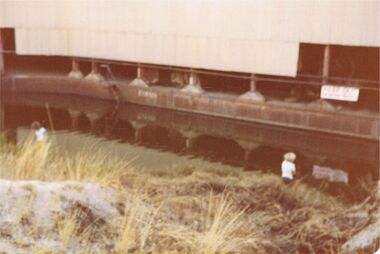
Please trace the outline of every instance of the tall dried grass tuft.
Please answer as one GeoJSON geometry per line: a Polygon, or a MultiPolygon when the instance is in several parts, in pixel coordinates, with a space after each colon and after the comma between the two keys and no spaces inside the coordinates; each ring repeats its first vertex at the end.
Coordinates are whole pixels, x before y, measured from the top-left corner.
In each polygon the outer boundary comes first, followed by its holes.
{"type": "Polygon", "coordinates": [[[60,158],[56,155],[57,160],[61,166],[58,171],[59,178],[66,180],[96,182],[102,185],[120,189],[120,180],[123,175],[126,174],[126,169],[128,166],[128,162],[125,162],[110,155],[105,154],[100,151],[94,150],[96,151],[85,151],[72,157],[65,156],[60,158]]]}
{"type": "Polygon", "coordinates": [[[226,253],[236,249],[240,249],[245,240],[237,235],[236,233],[242,225],[244,221],[240,219],[244,213],[244,209],[240,210],[235,209],[228,193],[215,198],[211,192],[209,199],[209,205],[206,216],[203,235],[198,241],[202,249],[202,253],[209,254],[214,254],[219,252],[226,253]]]}
{"type": "Polygon", "coordinates": [[[118,254],[122,254],[127,253],[132,249],[136,247],[135,245],[137,241],[137,227],[138,207],[136,206],[133,207],[125,210],[125,214],[123,218],[123,220],[120,225],[119,231],[118,238],[116,242],[116,249],[118,254]]]}
{"type": "Polygon", "coordinates": [[[178,243],[180,249],[186,252],[191,253],[213,254],[218,253],[227,253],[236,250],[241,250],[243,245],[249,240],[250,236],[243,236],[238,233],[244,222],[243,217],[245,210],[237,210],[233,201],[228,193],[224,193],[221,195],[215,195],[211,192],[208,199],[207,206],[200,218],[196,218],[200,221],[201,225],[193,227],[186,227],[178,225],[169,225],[161,234],[168,236],[178,243]]]}
{"type": "Polygon", "coordinates": [[[70,214],[65,218],[61,219],[63,220],[58,221],[58,235],[60,242],[62,245],[65,250],[69,247],[70,243],[74,237],[76,237],[78,233],[80,228],[80,224],[79,219],[81,215],[79,210],[76,210],[70,214]]]}
{"type": "Polygon", "coordinates": [[[23,142],[18,144],[14,150],[0,154],[0,178],[19,180],[35,180],[82,181],[95,182],[99,184],[117,189],[121,187],[120,179],[126,172],[129,163],[118,159],[113,156],[93,147],[84,148],[82,152],[72,156],[68,155],[53,147],[49,141],[43,142],[36,142],[30,138],[23,142]]]}
{"type": "Polygon", "coordinates": [[[115,245],[116,253],[121,254],[133,252],[143,253],[153,251],[147,244],[152,233],[152,229],[154,221],[160,208],[161,207],[155,208],[147,206],[145,202],[137,198],[133,198],[129,201],[128,201],[124,210],[124,215],[121,221],[115,230],[117,237],[115,241],[115,245]]]}
{"type": "Polygon", "coordinates": [[[43,175],[48,161],[49,152],[51,145],[49,142],[35,142],[31,139],[27,139],[24,143],[20,144],[15,154],[14,163],[15,166],[12,177],[13,179],[24,180],[29,180],[37,178],[43,175]]]}

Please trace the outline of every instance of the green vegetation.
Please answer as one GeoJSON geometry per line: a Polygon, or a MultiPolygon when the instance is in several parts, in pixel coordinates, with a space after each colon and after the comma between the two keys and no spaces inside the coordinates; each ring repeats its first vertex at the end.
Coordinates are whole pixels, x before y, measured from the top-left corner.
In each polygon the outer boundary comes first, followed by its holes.
{"type": "MultiPolygon", "coordinates": [[[[29,141],[18,146],[0,145],[0,178],[16,180],[68,181],[93,182],[112,188],[120,197],[120,204],[114,204],[120,207],[122,220],[116,223],[101,227],[98,218],[87,219],[83,209],[74,210],[67,216],[58,220],[56,228],[61,245],[75,253],[89,253],[90,248],[71,246],[92,246],[105,241],[103,253],[202,253],[206,254],[221,253],[338,253],[341,245],[369,220],[361,213],[357,213],[358,207],[349,207],[335,199],[299,182],[289,186],[284,186],[278,176],[245,171],[220,170],[212,168],[179,168],[168,171],[143,171],[130,167],[127,162],[121,161],[102,151],[95,151],[91,148],[72,157],[52,148],[48,142],[38,143],[29,141]]],[[[53,249],[38,248],[31,249],[36,253],[55,253],[53,249]]],[[[25,217],[34,212],[28,202],[24,202],[25,217]]]]}

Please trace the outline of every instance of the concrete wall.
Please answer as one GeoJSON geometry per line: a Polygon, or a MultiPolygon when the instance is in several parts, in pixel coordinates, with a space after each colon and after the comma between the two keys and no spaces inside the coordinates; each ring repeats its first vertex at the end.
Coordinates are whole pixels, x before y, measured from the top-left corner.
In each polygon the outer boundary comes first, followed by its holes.
{"type": "Polygon", "coordinates": [[[37,55],[56,55],[89,57],[158,64],[266,74],[292,76],[296,75],[300,42],[362,46],[380,46],[379,15],[379,1],[375,0],[194,0],[82,0],[32,0],[0,0],[0,27],[16,27],[16,50],[18,54],[37,55]]]}

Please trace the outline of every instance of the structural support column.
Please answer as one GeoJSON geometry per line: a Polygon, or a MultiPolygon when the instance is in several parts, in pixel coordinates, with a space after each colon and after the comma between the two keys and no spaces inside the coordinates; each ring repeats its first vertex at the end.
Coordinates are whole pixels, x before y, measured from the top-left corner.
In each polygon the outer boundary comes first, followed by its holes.
{"type": "Polygon", "coordinates": [[[68,76],[70,78],[82,79],[84,77],[81,71],[80,72],[79,61],[77,59],[73,58],[72,61],[72,69],[68,76]]]}
{"type": "Polygon", "coordinates": [[[325,45],[324,54],[323,62],[322,79],[322,85],[323,85],[327,84],[328,76],[329,76],[330,58],[330,45],[325,45]]]}
{"type": "MultiPolygon", "coordinates": [[[[322,69],[322,80],[321,85],[326,85],[328,81],[330,65],[330,45],[325,45],[322,69]]],[[[311,105],[325,109],[331,110],[335,110],[336,108],[334,105],[329,102],[321,98],[311,103],[311,105]]]]}
{"type": "Polygon", "coordinates": [[[251,74],[250,87],[250,92],[256,92],[256,78],[255,74],[251,74]]]}
{"type": "Polygon", "coordinates": [[[204,92],[204,90],[202,89],[199,77],[192,69],[189,76],[188,84],[183,88],[180,90],[183,92],[195,94],[200,94],[204,92]]]}
{"type": "Polygon", "coordinates": [[[147,83],[143,80],[143,67],[142,69],[141,64],[138,64],[137,69],[137,77],[129,84],[133,86],[148,87],[147,83]]]}
{"type": "Polygon", "coordinates": [[[265,101],[265,97],[259,92],[258,92],[256,87],[257,81],[256,75],[255,74],[251,74],[250,87],[250,91],[240,96],[239,99],[248,101],[259,102],[263,102],[265,101]]]}
{"type": "Polygon", "coordinates": [[[138,79],[142,79],[142,69],[140,64],[138,64],[137,71],[137,77],[138,79]]]}
{"type": "Polygon", "coordinates": [[[3,73],[4,75],[5,69],[4,60],[4,56],[3,49],[4,51],[3,41],[3,37],[1,29],[0,30],[0,77],[3,73]]]}
{"type": "Polygon", "coordinates": [[[87,75],[85,79],[89,80],[98,81],[103,81],[104,79],[104,78],[99,72],[98,63],[97,63],[94,61],[92,61],[91,66],[91,72],[87,75]]]}

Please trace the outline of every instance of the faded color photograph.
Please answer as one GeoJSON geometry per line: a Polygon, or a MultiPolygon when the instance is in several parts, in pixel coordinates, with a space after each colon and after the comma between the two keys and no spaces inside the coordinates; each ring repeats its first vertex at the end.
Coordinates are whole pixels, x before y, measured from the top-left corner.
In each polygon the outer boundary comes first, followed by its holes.
{"type": "Polygon", "coordinates": [[[380,254],[380,167],[379,163],[380,119],[380,0],[0,0],[0,253],[19,254],[96,254],[241,254],[380,254]]]}

